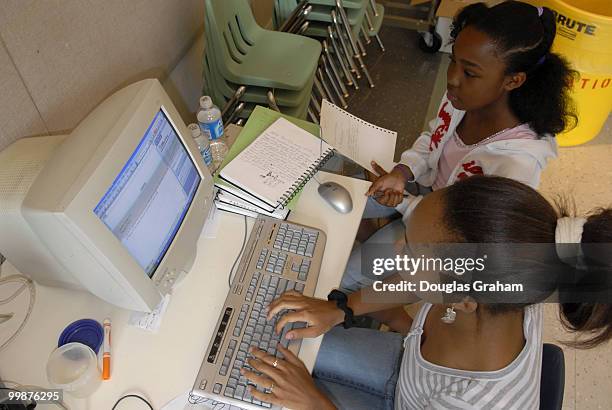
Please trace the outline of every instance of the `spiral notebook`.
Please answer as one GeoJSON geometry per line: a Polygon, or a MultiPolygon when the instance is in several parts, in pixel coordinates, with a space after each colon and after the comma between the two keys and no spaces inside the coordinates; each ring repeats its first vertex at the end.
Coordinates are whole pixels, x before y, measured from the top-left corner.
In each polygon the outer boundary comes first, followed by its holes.
{"type": "Polygon", "coordinates": [[[273,208],[285,207],[292,198],[334,153],[334,149],[329,144],[283,118],[279,118],[231,161],[223,167],[219,175],[223,179],[273,208]]]}

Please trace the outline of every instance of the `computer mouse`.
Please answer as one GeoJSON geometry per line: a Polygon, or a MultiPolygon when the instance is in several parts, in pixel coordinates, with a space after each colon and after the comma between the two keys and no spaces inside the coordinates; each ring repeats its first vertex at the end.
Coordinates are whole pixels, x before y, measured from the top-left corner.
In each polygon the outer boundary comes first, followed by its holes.
{"type": "Polygon", "coordinates": [[[352,210],[353,206],[352,200],[349,192],[344,187],[337,183],[333,182],[326,182],[319,185],[318,192],[323,199],[332,207],[337,211],[341,213],[348,213],[352,210]]]}

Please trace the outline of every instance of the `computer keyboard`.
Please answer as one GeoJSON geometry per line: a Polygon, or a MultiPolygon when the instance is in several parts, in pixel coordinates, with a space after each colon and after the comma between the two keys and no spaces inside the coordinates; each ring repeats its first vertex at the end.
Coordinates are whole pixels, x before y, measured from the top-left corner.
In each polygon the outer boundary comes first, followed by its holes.
{"type": "Polygon", "coordinates": [[[325,233],[317,229],[260,215],[255,222],[213,334],[191,392],[192,396],[204,398],[249,409],[278,408],[267,402],[262,402],[254,398],[247,389],[252,384],[239,372],[242,367],[250,369],[246,361],[249,356],[248,349],[252,346],[256,346],[274,356],[281,356],[277,348],[278,342],[297,354],[301,343],[298,339],[291,342],[284,337],[289,330],[302,327],[307,324],[300,322],[286,325],[280,334],[276,334],[275,325],[284,312],[268,321],[266,317],[266,306],[286,291],[293,290],[311,297],[315,290],[326,240],[325,233]]]}

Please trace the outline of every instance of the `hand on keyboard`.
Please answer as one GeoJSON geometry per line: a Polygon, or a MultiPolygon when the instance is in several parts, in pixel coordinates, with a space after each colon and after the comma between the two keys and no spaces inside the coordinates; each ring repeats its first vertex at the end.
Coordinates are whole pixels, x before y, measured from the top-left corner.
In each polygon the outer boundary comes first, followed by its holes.
{"type": "Polygon", "coordinates": [[[240,371],[245,377],[258,386],[259,391],[250,385],[249,389],[253,397],[263,402],[268,402],[294,410],[326,410],[336,409],[332,402],[317,388],[311,376],[303,362],[290,351],[279,343],[278,349],[286,359],[281,359],[267,354],[267,352],[253,347],[249,352],[256,358],[248,360],[248,365],[258,373],[244,369],[240,371]]]}
{"type": "Polygon", "coordinates": [[[284,326],[289,323],[298,322],[306,322],[309,327],[294,329],[288,332],[285,337],[289,339],[313,338],[325,333],[338,324],[343,322],[344,318],[344,312],[338,308],[334,301],[328,301],[304,296],[297,292],[293,291],[283,293],[278,299],[274,300],[269,304],[268,309],[267,319],[271,320],[274,315],[284,310],[293,310],[293,312],[286,313],[279,319],[276,325],[276,332],[280,333],[284,326]]]}

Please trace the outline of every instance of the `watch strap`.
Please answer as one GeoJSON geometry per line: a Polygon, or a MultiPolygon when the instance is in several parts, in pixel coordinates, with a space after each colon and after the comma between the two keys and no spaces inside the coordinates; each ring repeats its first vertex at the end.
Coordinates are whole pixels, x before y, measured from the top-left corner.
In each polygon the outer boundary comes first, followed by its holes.
{"type": "Polygon", "coordinates": [[[343,326],[346,330],[354,325],[354,313],[352,309],[347,305],[348,301],[348,296],[344,292],[337,290],[332,290],[327,297],[329,301],[335,301],[338,308],[342,310],[345,314],[344,319],[343,326]]]}

